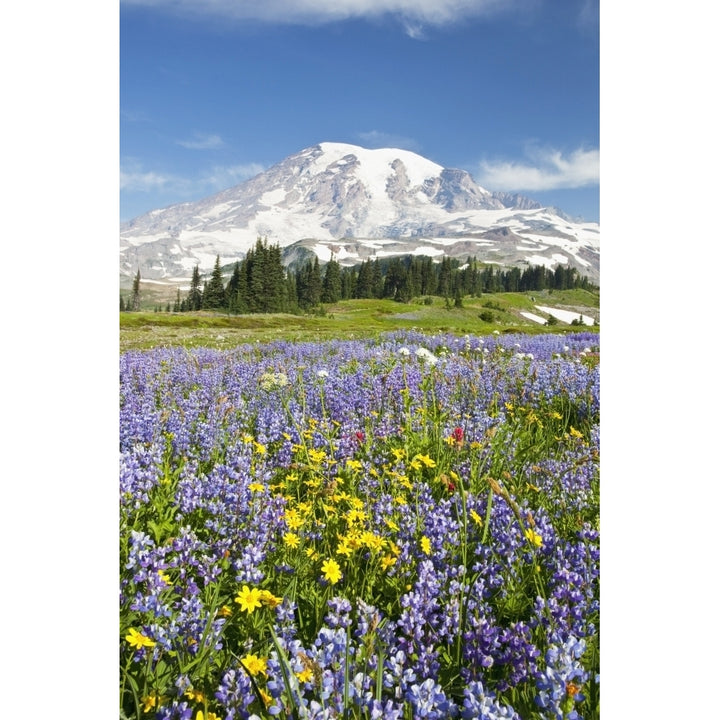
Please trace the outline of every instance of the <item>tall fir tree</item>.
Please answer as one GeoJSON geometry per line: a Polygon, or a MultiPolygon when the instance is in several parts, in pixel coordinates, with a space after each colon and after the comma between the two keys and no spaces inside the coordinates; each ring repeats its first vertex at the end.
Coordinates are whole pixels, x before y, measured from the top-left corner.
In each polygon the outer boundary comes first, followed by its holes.
{"type": "Polygon", "coordinates": [[[337,302],[341,299],[342,291],[342,286],[340,270],[340,264],[334,259],[334,255],[332,255],[325,267],[321,296],[321,301],[325,303],[333,303],[337,302]]]}
{"type": "Polygon", "coordinates": [[[140,307],[140,282],[141,278],[139,268],[133,282],[131,304],[131,310],[135,311],[139,311],[140,307]]]}
{"type": "Polygon", "coordinates": [[[190,289],[188,294],[186,306],[189,311],[199,310],[202,306],[202,300],[201,279],[198,265],[196,265],[193,270],[190,289]]]}
{"type": "Polygon", "coordinates": [[[202,307],[205,309],[219,309],[225,307],[225,289],[223,281],[220,263],[220,259],[218,254],[210,280],[207,285],[202,298],[202,307]]]}

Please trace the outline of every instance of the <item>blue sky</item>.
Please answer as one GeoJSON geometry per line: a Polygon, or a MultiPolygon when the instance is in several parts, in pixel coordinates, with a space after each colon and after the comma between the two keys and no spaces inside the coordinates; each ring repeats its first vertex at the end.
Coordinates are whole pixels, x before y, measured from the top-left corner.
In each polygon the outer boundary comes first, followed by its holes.
{"type": "Polygon", "coordinates": [[[485,189],[519,192],[587,220],[599,221],[599,0],[273,0],[238,2],[234,0],[121,0],[119,21],[120,175],[120,220],[128,220],[147,211],[184,201],[199,199],[241,182],[302,149],[323,141],[345,142],[370,147],[392,146],[412,150],[444,166],[466,169],[485,189]]]}

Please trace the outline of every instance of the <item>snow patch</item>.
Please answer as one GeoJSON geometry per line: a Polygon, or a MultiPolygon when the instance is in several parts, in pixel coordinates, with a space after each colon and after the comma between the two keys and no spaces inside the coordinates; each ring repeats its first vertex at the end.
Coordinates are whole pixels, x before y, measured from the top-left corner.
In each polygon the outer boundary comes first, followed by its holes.
{"type": "Polygon", "coordinates": [[[595,324],[594,319],[576,312],[543,306],[536,305],[535,307],[542,312],[544,312],[566,323],[570,323],[574,320],[578,320],[582,317],[583,324],[590,326],[595,324]]]}

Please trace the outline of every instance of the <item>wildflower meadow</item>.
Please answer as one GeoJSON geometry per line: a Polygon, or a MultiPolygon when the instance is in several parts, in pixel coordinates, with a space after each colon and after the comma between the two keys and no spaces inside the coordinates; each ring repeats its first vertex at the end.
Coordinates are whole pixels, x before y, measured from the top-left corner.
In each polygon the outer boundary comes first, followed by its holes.
{"type": "Polygon", "coordinates": [[[399,331],[368,340],[249,344],[228,350],[168,348],[124,352],[120,357],[120,717],[126,720],[218,720],[278,718],[410,719],[415,718],[506,718],[567,720],[599,718],[599,337],[597,333],[467,336],[399,331]]]}

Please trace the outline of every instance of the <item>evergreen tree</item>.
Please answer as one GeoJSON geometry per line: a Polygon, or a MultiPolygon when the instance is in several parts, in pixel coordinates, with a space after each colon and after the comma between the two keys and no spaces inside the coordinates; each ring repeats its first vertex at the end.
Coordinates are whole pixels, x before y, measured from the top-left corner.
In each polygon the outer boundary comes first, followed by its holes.
{"type": "Polygon", "coordinates": [[[312,262],[310,267],[308,276],[307,297],[308,307],[315,307],[320,304],[322,292],[322,278],[317,255],[312,262]]]}
{"type": "Polygon", "coordinates": [[[140,308],[140,280],[141,278],[139,268],[133,282],[131,305],[131,309],[134,311],[138,311],[140,308]]]}
{"type": "Polygon", "coordinates": [[[125,303],[122,295],[120,295],[120,312],[125,311],[125,303]]]}
{"type": "Polygon", "coordinates": [[[339,263],[331,256],[330,261],[326,264],[321,295],[321,301],[325,303],[334,303],[340,300],[342,292],[342,287],[339,263]]]}
{"type": "Polygon", "coordinates": [[[207,285],[202,298],[202,307],[205,309],[217,309],[225,307],[225,288],[223,282],[219,255],[217,255],[215,265],[209,282],[207,285]]]}
{"type": "Polygon", "coordinates": [[[190,289],[188,294],[186,306],[189,311],[199,310],[202,305],[202,292],[200,288],[201,282],[198,264],[196,265],[193,270],[190,289]]]}
{"type": "Polygon", "coordinates": [[[460,287],[458,286],[455,291],[454,302],[454,307],[457,308],[462,308],[463,306],[462,296],[461,294],[460,287]]]}

